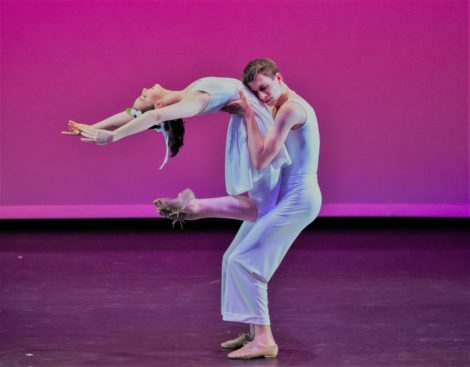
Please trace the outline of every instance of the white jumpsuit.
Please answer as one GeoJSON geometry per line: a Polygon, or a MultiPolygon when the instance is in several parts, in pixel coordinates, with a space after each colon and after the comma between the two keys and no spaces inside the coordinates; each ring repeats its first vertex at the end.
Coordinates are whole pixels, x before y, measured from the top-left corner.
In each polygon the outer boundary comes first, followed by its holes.
{"type": "MultiPolygon", "coordinates": [[[[281,148],[280,152],[269,166],[262,170],[257,170],[251,162],[247,141],[246,129],[243,123],[243,116],[231,114],[227,135],[225,159],[225,178],[226,190],[229,195],[237,195],[248,192],[249,197],[256,201],[258,206],[258,215],[262,216],[266,213],[276,204],[280,185],[279,177],[282,167],[289,165],[291,161],[285,145],[281,148]]],[[[194,91],[202,91],[210,94],[210,99],[206,106],[197,115],[202,115],[217,112],[228,103],[240,98],[239,90],[243,90],[254,112],[260,132],[264,135],[267,130],[273,123],[273,118],[264,104],[257,99],[249,89],[245,87],[241,81],[232,78],[206,77],[193,82],[187,89],[187,93],[194,91]]]]}
{"type": "Polygon", "coordinates": [[[222,304],[221,309],[223,320],[262,325],[269,325],[270,321],[268,308],[267,285],[292,243],[304,228],[316,218],[319,212],[322,199],[317,180],[317,173],[319,149],[319,135],[317,122],[314,110],[307,102],[299,97],[288,99],[299,104],[306,111],[306,120],[302,127],[290,131],[285,144],[292,161],[291,165],[282,168],[281,177],[279,183],[280,189],[277,203],[267,214],[259,216],[256,222],[243,222],[235,238],[223,256],[222,271],[222,304]]]}

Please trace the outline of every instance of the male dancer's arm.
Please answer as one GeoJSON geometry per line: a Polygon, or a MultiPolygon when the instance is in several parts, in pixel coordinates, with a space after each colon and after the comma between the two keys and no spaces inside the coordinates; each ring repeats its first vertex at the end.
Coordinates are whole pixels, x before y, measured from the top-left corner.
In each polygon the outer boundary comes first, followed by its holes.
{"type": "Polygon", "coordinates": [[[292,127],[303,122],[305,118],[303,111],[299,111],[295,104],[287,102],[279,109],[274,119],[274,123],[267,131],[264,137],[261,133],[256,122],[253,110],[250,105],[243,91],[240,91],[241,99],[230,103],[224,110],[228,112],[232,106],[231,112],[241,114],[244,118],[246,122],[247,136],[250,157],[256,169],[263,169],[269,165],[280,151],[286,139],[288,134],[292,127]]]}

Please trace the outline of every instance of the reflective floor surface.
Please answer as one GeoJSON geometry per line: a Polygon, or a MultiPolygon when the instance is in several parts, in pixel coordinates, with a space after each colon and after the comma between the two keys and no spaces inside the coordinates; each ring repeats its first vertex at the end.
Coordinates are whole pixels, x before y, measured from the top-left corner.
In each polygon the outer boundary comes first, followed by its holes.
{"type": "Polygon", "coordinates": [[[0,366],[166,366],[319,366],[323,367],[362,366],[470,366],[470,230],[465,228],[403,227],[399,225],[383,225],[379,228],[311,225],[296,241],[269,285],[269,299],[273,331],[280,350],[278,358],[247,361],[229,361],[218,343],[245,331],[244,325],[224,322],[220,318],[220,271],[222,254],[235,234],[235,228],[195,230],[193,225],[183,230],[137,228],[118,225],[99,230],[83,228],[62,229],[49,223],[49,228],[3,229],[0,235],[0,366]]]}

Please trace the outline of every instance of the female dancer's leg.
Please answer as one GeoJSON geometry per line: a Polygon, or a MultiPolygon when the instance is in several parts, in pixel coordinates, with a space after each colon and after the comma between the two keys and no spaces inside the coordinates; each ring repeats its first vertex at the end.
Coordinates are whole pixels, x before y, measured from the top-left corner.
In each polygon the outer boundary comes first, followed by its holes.
{"type": "Polygon", "coordinates": [[[253,222],[257,220],[258,214],[257,202],[245,196],[237,195],[239,196],[227,196],[215,198],[202,199],[196,198],[190,201],[186,207],[184,218],[186,220],[194,220],[208,218],[217,218],[232,219],[253,222]]]}

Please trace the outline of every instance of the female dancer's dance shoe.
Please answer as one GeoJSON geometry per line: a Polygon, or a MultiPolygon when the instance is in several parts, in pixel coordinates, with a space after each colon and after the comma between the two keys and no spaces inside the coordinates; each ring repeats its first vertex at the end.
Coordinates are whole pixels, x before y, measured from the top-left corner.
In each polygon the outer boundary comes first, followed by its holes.
{"type": "Polygon", "coordinates": [[[253,340],[250,336],[249,333],[243,333],[245,334],[240,334],[238,337],[224,342],[220,344],[221,347],[225,349],[238,349],[242,347],[247,343],[253,340]]]}
{"type": "Polygon", "coordinates": [[[157,199],[153,202],[157,207],[160,214],[172,220],[173,227],[178,221],[182,227],[186,213],[184,212],[189,202],[195,198],[193,191],[188,188],[178,194],[178,196],[176,199],[166,198],[157,199]]]}
{"type": "Polygon", "coordinates": [[[228,358],[233,359],[249,359],[265,357],[266,358],[272,358],[277,357],[278,353],[278,347],[276,344],[268,346],[261,346],[257,345],[253,342],[248,342],[241,348],[228,354],[228,358]]]}

